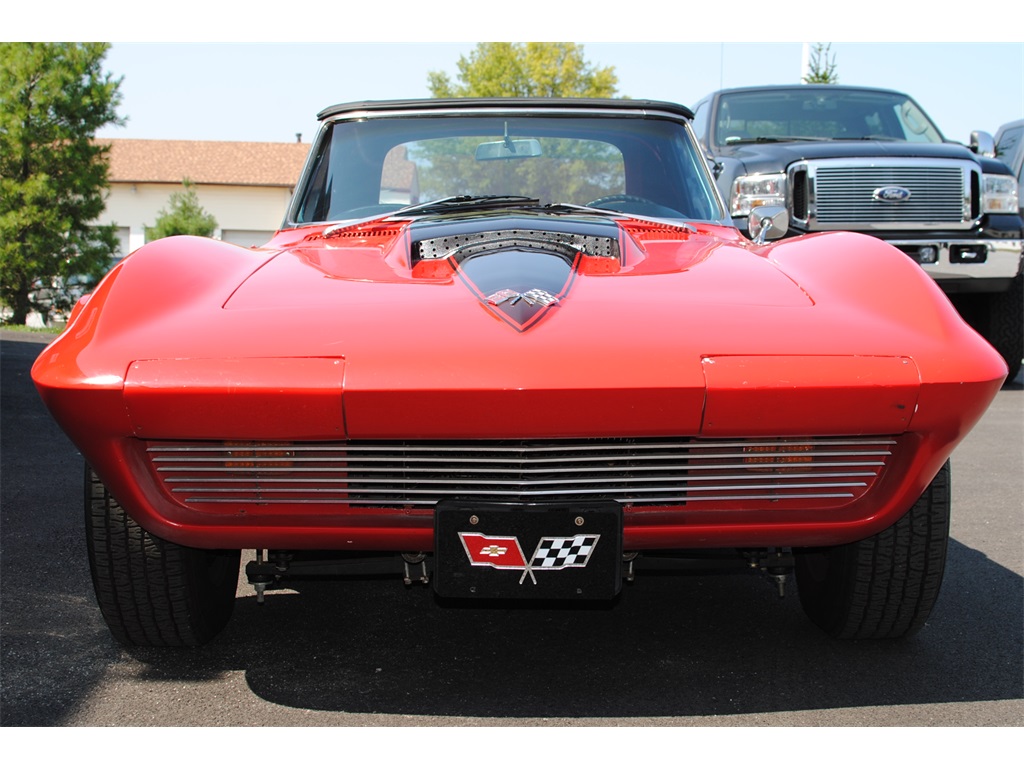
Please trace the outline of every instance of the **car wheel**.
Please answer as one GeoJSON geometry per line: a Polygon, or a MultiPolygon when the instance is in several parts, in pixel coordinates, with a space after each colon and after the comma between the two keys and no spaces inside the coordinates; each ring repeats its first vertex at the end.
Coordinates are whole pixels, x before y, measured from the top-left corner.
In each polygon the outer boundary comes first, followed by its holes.
{"type": "Polygon", "coordinates": [[[990,304],[989,341],[1005,359],[1009,368],[1008,381],[1013,381],[1019,373],[1024,355],[1024,272],[1015,278],[1009,291],[994,295],[990,304]]]}
{"type": "Polygon", "coordinates": [[[1007,381],[1013,381],[1019,373],[1024,355],[1024,273],[1020,273],[1011,283],[1009,290],[998,293],[977,293],[953,294],[950,298],[962,317],[999,352],[1006,362],[1009,370],[1007,381]]]}
{"type": "Polygon", "coordinates": [[[101,612],[113,635],[121,644],[144,646],[197,646],[209,641],[225,626],[233,609],[237,585],[240,554],[238,550],[200,550],[181,546],[156,537],[140,527],[110,494],[91,468],[87,466],[85,489],[86,536],[92,580],[101,612]]]}
{"type": "Polygon", "coordinates": [[[801,603],[806,614],[828,634],[841,639],[886,639],[910,636],[925,623],[938,596],[945,565],[950,520],[950,468],[948,460],[912,508],[890,527],[864,540],[837,547],[795,550],[797,584],[801,603]]]}

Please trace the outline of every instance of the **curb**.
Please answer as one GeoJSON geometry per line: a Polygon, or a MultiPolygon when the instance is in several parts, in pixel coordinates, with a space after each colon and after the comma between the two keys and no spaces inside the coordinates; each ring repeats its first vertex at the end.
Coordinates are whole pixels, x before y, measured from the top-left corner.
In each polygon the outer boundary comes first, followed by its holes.
{"type": "Polygon", "coordinates": [[[36,343],[42,345],[48,344],[57,338],[58,334],[54,334],[43,332],[0,330],[0,341],[11,341],[36,343]]]}

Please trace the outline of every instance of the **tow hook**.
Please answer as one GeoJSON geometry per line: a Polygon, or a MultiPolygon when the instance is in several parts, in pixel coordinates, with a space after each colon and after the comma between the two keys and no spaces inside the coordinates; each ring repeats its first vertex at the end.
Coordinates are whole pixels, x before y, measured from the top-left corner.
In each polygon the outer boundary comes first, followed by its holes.
{"type": "Polygon", "coordinates": [[[288,562],[290,558],[286,555],[279,555],[278,561],[272,566],[268,566],[265,562],[265,551],[258,548],[255,552],[255,561],[247,564],[246,569],[247,580],[253,587],[256,593],[257,605],[263,605],[265,601],[265,592],[267,588],[273,588],[278,585],[282,574],[288,570],[288,562]]]}
{"type": "Polygon", "coordinates": [[[419,553],[403,553],[402,558],[404,562],[404,576],[403,581],[406,586],[412,585],[414,580],[424,585],[429,584],[429,578],[426,565],[426,554],[421,552],[419,553]],[[417,577],[412,575],[410,566],[414,566],[418,564],[420,573],[417,577]]]}
{"type": "Polygon", "coordinates": [[[635,574],[634,563],[638,556],[639,552],[623,552],[622,560],[626,567],[625,573],[623,577],[624,581],[628,583],[633,583],[635,580],[635,574]]]}
{"type": "Polygon", "coordinates": [[[778,549],[772,551],[762,551],[749,554],[748,564],[751,569],[759,570],[767,579],[775,584],[780,599],[785,597],[788,579],[794,568],[794,559],[791,553],[778,549]]]}

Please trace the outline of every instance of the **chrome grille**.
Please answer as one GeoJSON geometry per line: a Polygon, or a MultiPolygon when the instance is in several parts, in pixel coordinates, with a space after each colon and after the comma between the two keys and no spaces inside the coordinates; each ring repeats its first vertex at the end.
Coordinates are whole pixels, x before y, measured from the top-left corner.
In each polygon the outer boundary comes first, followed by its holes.
{"type": "Polygon", "coordinates": [[[414,244],[414,251],[420,260],[444,259],[456,250],[492,250],[496,247],[516,247],[527,245],[536,248],[548,249],[558,252],[568,249],[596,257],[619,258],[619,241],[613,237],[551,231],[514,229],[481,232],[459,233],[422,240],[414,244]]]}
{"type": "Polygon", "coordinates": [[[896,443],[891,438],[722,440],[677,439],[615,439],[533,442],[520,441],[295,444],[259,443],[149,443],[147,450],[152,466],[166,489],[184,505],[338,505],[375,508],[432,508],[440,499],[465,498],[517,503],[613,499],[636,506],[684,505],[699,502],[774,502],[782,500],[833,500],[839,504],[860,497],[880,475],[896,443]]]}
{"type": "Polygon", "coordinates": [[[971,167],[967,163],[936,160],[905,162],[879,159],[852,164],[848,161],[810,161],[793,172],[794,200],[800,200],[809,229],[863,228],[872,229],[927,228],[943,227],[957,229],[969,228],[972,223],[971,190],[971,167]],[[884,202],[873,197],[876,190],[897,187],[910,191],[910,197],[898,202],[884,202]],[[797,182],[803,186],[796,190],[797,182]]]}

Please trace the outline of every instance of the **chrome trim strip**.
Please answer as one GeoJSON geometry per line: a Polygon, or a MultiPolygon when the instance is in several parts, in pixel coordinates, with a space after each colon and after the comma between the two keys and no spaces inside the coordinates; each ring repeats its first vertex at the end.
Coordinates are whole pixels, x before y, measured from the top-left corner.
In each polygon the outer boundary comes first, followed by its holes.
{"type": "MultiPolygon", "coordinates": [[[[254,452],[278,452],[285,450],[292,452],[319,452],[333,450],[351,453],[390,452],[401,450],[405,452],[456,453],[530,453],[617,450],[627,447],[650,449],[693,449],[714,450],[732,448],[753,448],[801,445],[819,446],[852,445],[895,445],[897,440],[888,438],[814,439],[803,439],[732,441],[722,441],[702,439],[685,439],[673,442],[612,439],[604,441],[557,442],[553,440],[547,443],[510,445],[500,442],[489,444],[485,442],[459,444],[451,442],[433,443],[330,443],[316,444],[266,443],[253,445],[203,444],[173,444],[149,445],[146,450],[151,453],[254,452]]],[[[788,451],[782,451],[786,455],[795,455],[788,451]]]]}
{"type": "MultiPolygon", "coordinates": [[[[637,506],[651,506],[656,504],[671,505],[681,504],[687,501],[779,501],[797,499],[853,499],[855,494],[847,493],[830,494],[755,495],[732,495],[689,497],[682,499],[678,496],[644,498],[639,501],[626,500],[621,503],[637,506]]],[[[264,505],[273,502],[284,503],[278,500],[256,500],[246,497],[231,498],[215,497],[191,497],[185,500],[189,503],[224,503],[264,505]]],[[[359,503],[359,507],[401,507],[412,506],[408,500],[400,499],[375,499],[373,504],[359,503]]],[[[286,503],[302,505],[326,504],[341,505],[349,503],[345,500],[331,499],[288,499],[286,503]]],[[[421,507],[433,507],[440,501],[440,497],[416,501],[415,505],[421,507]]],[[[515,499],[502,499],[488,496],[489,500],[500,502],[505,501],[515,501],[515,499]]],[[[532,494],[530,498],[543,498],[542,494],[532,494]]]]}
{"type": "Polygon", "coordinates": [[[696,439],[604,440],[525,442],[319,444],[151,444],[146,448],[154,470],[168,492],[185,504],[331,504],[350,507],[430,507],[446,497],[483,497],[503,501],[555,498],[611,498],[636,506],[731,500],[851,499],[864,492],[880,475],[896,441],[884,438],[723,441],[696,439]]]}

